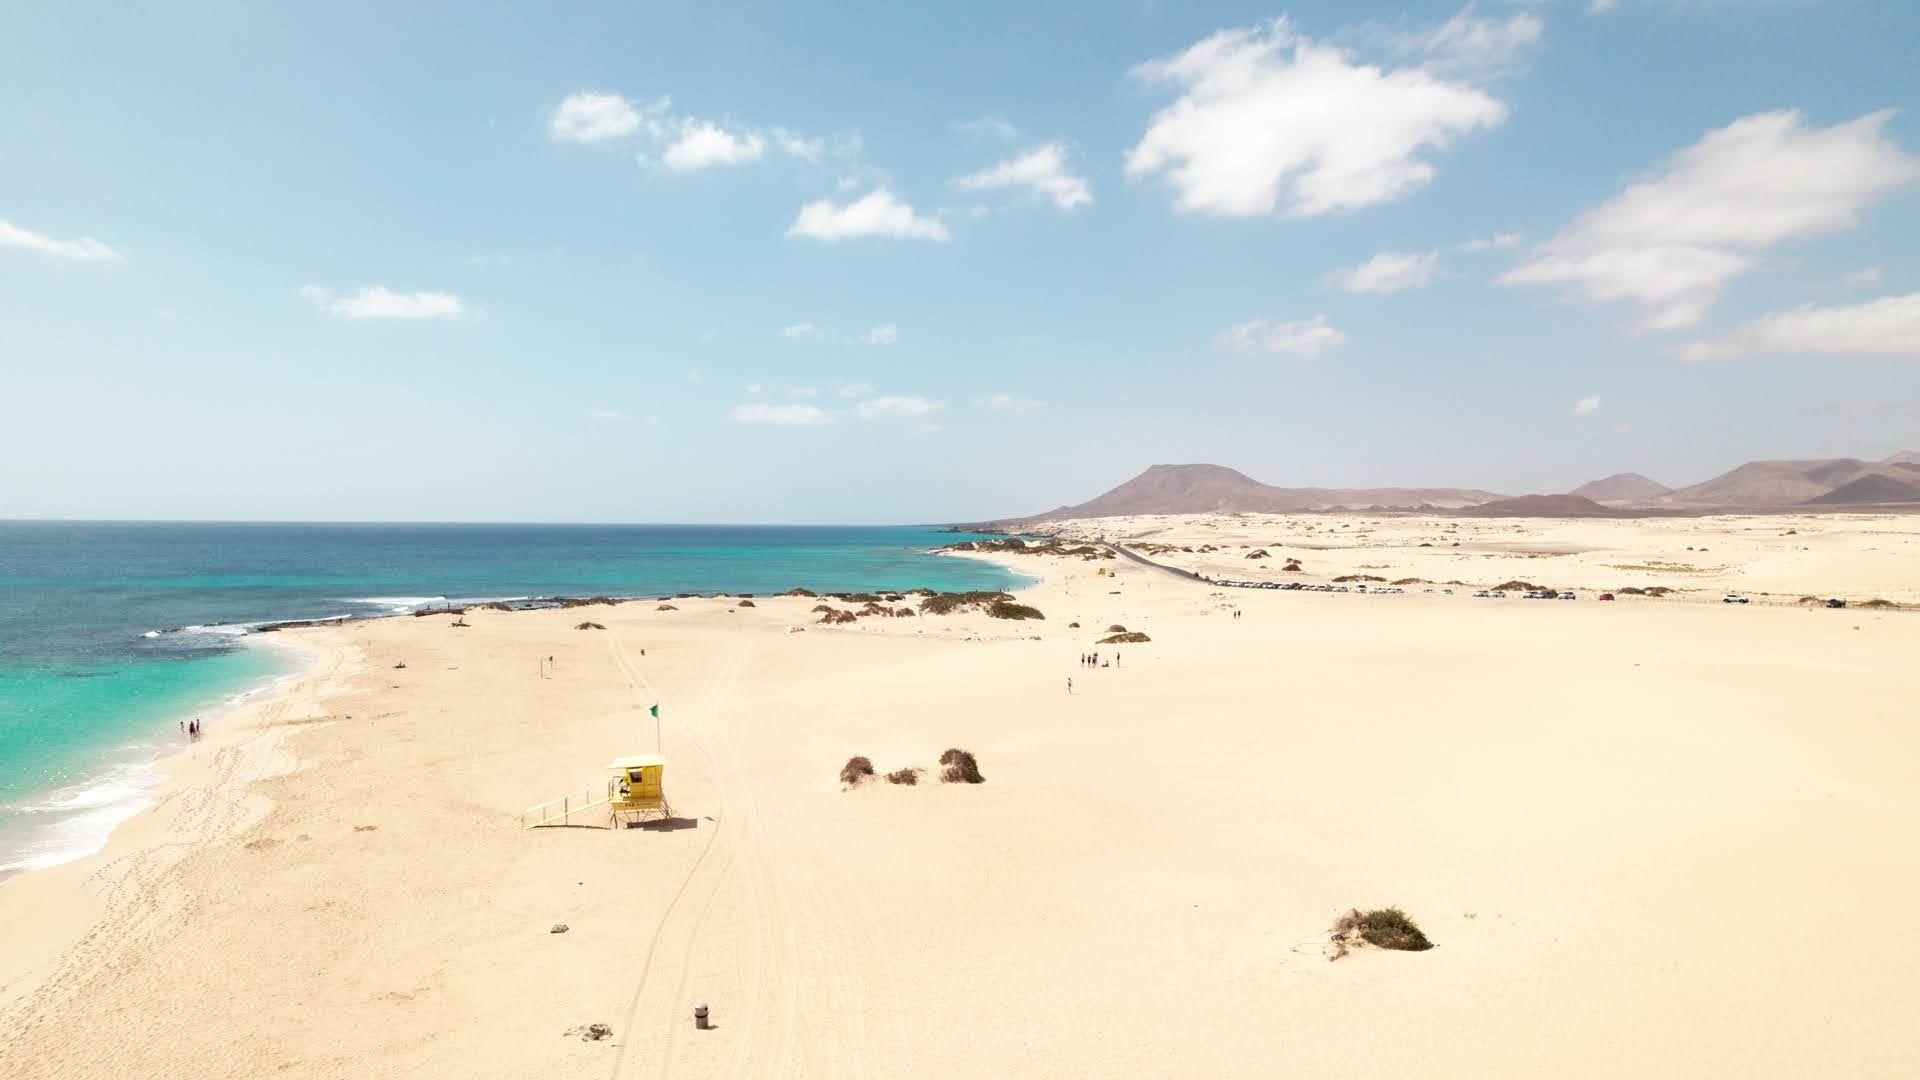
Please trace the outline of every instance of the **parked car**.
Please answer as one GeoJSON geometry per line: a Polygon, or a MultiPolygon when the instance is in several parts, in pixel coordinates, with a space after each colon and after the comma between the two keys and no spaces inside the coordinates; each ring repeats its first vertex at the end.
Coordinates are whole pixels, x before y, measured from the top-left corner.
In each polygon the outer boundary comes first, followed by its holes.
{"type": "Polygon", "coordinates": [[[1844,608],[1848,605],[1844,599],[1834,598],[1830,598],[1825,603],[1826,607],[1832,609],[1844,608]]]}
{"type": "Polygon", "coordinates": [[[1601,601],[1614,601],[1615,597],[1613,593],[1610,592],[1601,594],[1596,598],[1601,601]]]}
{"type": "Polygon", "coordinates": [[[1496,589],[1491,591],[1490,596],[1497,598],[1505,598],[1507,593],[1503,590],[1496,589]]]}
{"type": "Polygon", "coordinates": [[[1559,593],[1558,599],[1563,600],[1574,600],[1578,597],[1572,592],[1568,591],[1559,593]]]}
{"type": "Polygon", "coordinates": [[[1750,599],[1742,595],[1735,593],[1729,593],[1722,597],[1722,602],[1732,604],[1746,604],[1750,603],[1750,599]]]}
{"type": "Polygon", "coordinates": [[[1473,597],[1486,598],[1493,595],[1489,590],[1481,589],[1473,593],[1473,597]]]}

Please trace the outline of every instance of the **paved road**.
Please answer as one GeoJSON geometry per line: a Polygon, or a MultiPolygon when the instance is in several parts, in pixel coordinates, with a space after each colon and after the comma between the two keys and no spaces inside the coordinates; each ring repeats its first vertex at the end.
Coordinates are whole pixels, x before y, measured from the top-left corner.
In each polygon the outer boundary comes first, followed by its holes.
{"type": "Polygon", "coordinates": [[[1117,544],[1103,542],[1104,546],[1133,561],[1185,579],[1202,583],[1209,583],[1207,579],[1193,572],[1153,561],[1129,549],[1117,544]]]}

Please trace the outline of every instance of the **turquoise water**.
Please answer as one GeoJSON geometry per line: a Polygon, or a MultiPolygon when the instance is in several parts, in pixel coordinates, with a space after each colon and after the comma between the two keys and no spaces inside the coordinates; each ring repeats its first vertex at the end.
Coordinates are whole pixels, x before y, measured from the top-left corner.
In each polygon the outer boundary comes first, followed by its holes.
{"type": "Polygon", "coordinates": [[[772,593],[801,585],[821,592],[923,587],[945,590],[996,588],[1015,584],[1015,576],[986,563],[928,555],[928,549],[962,538],[933,528],[631,526],[370,525],[0,522],[0,874],[51,865],[97,850],[111,827],[145,806],[156,757],[182,744],[178,720],[210,711],[287,668],[276,650],[249,647],[248,638],[264,623],[291,619],[388,616],[443,602],[600,595],[631,597],[689,592],[772,593]]]}

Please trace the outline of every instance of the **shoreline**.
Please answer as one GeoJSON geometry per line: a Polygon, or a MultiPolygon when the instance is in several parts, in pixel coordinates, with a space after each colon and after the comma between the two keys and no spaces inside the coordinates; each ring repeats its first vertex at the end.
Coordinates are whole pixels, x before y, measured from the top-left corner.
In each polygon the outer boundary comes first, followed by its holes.
{"type": "Polygon", "coordinates": [[[140,1059],[151,1073],[215,1077],[389,1075],[830,1075],[1164,1073],[1398,1075],[1414,1071],[1679,1076],[1707,1073],[1897,1075],[1915,1059],[1886,1039],[1905,956],[1920,955],[1920,931],[1888,926],[1871,950],[1833,950],[1830,932],[1920,881],[1920,860],[1888,844],[1920,818],[1904,714],[1920,623],[1863,610],[1828,619],[1684,604],[1474,605],[1414,593],[1389,601],[1218,588],[1130,560],[955,551],[1018,576],[1005,590],[1045,620],[998,619],[980,608],[825,624],[816,606],[853,611],[862,601],[738,594],[544,611],[481,610],[286,631],[314,661],[209,731],[151,810],[118,829],[98,856],[0,883],[0,1048],[34,1077],[97,1075],[140,1059]],[[530,834],[517,817],[529,804],[600,785],[607,759],[655,748],[649,705],[661,703],[673,817],[651,828],[611,831],[594,815],[530,834]],[[1326,925],[1349,906],[1402,905],[1440,947],[1421,954],[1324,955],[1326,925]],[[984,785],[941,784],[935,763],[945,746],[977,753],[984,785]],[[1835,1019],[1820,1035],[1769,1041],[1812,1007],[1835,1019]],[[849,789],[834,777],[849,755],[870,756],[877,778],[849,789]],[[710,1033],[686,1023],[690,1000],[718,1010],[710,1033]],[[589,1021],[614,1029],[607,1043],[560,1036],[589,1021]],[[209,992],[248,1004],[234,1016],[197,1007],[209,992]],[[1401,1038],[1374,1038],[1381,1008],[1402,1018],[1401,1038]],[[1123,625],[1151,642],[1091,645],[1123,625]],[[1027,1041],[1034,1015],[1050,1017],[1044,1043],[1027,1041]],[[927,769],[915,786],[879,776],[927,769]]]}

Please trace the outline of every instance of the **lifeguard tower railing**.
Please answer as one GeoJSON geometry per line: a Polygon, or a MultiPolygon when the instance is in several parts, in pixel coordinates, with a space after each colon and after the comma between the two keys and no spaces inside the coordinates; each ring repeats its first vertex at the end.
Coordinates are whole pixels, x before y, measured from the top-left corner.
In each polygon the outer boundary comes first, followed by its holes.
{"type": "Polygon", "coordinates": [[[571,816],[599,807],[605,807],[610,800],[605,792],[597,794],[589,788],[584,794],[563,796],[528,808],[520,814],[520,823],[524,829],[568,824],[571,816]]]}

